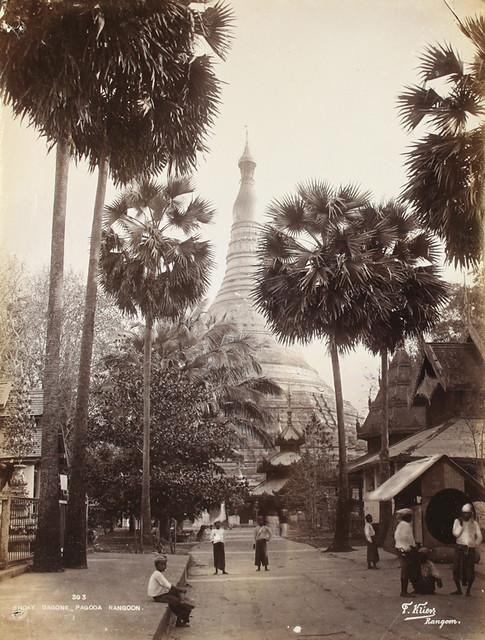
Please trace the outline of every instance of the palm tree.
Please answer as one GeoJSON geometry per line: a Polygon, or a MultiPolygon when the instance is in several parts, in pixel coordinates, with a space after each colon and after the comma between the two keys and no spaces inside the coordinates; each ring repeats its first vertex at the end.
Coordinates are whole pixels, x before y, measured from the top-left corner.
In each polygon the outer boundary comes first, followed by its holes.
{"type": "Polygon", "coordinates": [[[106,211],[100,260],[102,283],[107,293],[111,294],[122,311],[133,316],[141,314],[145,321],[143,394],[144,424],[142,498],[142,545],[151,543],[150,486],[150,390],[153,323],[158,319],[176,319],[203,296],[209,284],[209,275],[212,265],[212,255],[209,243],[201,240],[195,232],[211,221],[213,210],[207,202],[195,196],[189,180],[185,178],[169,179],[163,187],[150,180],[144,180],[135,184],[121,195],[106,211]]]}
{"type": "Polygon", "coordinates": [[[72,567],[86,566],[85,465],[87,421],[101,235],[102,216],[109,167],[115,181],[121,183],[168,167],[183,172],[195,167],[197,152],[205,148],[204,142],[207,128],[212,124],[219,100],[219,87],[210,58],[197,54],[197,38],[202,36],[220,58],[224,58],[229,42],[229,28],[233,13],[221,3],[210,3],[201,11],[195,11],[186,3],[172,1],[150,7],[127,3],[113,3],[109,1],[95,9],[96,41],[104,52],[101,61],[95,59],[96,71],[108,80],[97,95],[96,127],[88,139],[80,137],[80,147],[84,142],[91,165],[99,167],[91,236],[77,396],[74,423],[73,463],[64,560],[65,565],[72,567]],[[106,47],[113,56],[106,57],[106,47]]]}
{"type": "Polygon", "coordinates": [[[283,390],[272,380],[262,375],[262,370],[256,356],[256,347],[251,338],[239,334],[235,325],[222,321],[217,322],[198,307],[192,310],[176,323],[159,323],[154,340],[154,348],[164,361],[171,363],[176,362],[181,370],[186,371],[191,378],[202,382],[212,390],[213,401],[207,411],[232,425],[243,441],[249,437],[268,447],[273,447],[273,441],[267,430],[267,425],[270,418],[269,412],[264,409],[265,399],[269,396],[280,396],[283,390]]]}
{"type": "MultiPolygon", "coordinates": [[[[13,0],[7,0],[2,3],[0,19],[0,90],[4,103],[10,106],[15,117],[25,118],[45,136],[52,145],[56,145],[56,164],[52,224],[48,316],[43,381],[43,403],[39,516],[34,559],[34,571],[55,571],[61,568],[59,492],[58,439],[60,429],[58,404],[60,392],[59,380],[64,258],[64,247],[68,176],[71,144],[72,117],[76,107],[68,88],[73,79],[72,71],[66,75],[66,69],[53,69],[50,65],[34,66],[28,62],[24,67],[23,62],[41,43],[45,47],[49,28],[44,21],[38,20],[28,3],[20,3],[13,0]]],[[[39,5],[38,12],[43,12],[39,5]]]]}
{"type": "Polygon", "coordinates": [[[287,342],[308,342],[316,338],[322,338],[326,341],[331,357],[334,381],[339,447],[339,480],[335,536],[330,549],[337,551],[349,550],[349,492],[343,398],[339,358],[339,353],[351,349],[368,328],[367,306],[378,291],[382,292],[380,303],[384,312],[386,308],[385,290],[390,287],[392,265],[387,256],[380,254],[371,247],[371,233],[362,226],[363,213],[368,206],[368,195],[355,186],[350,186],[333,189],[319,180],[298,186],[296,194],[272,202],[268,210],[270,221],[262,230],[254,298],[257,305],[280,340],[287,342]]]}
{"type": "MultiPolygon", "coordinates": [[[[142,3],[125,0],[80,0],[74,3],[39,1],[35,3],[3,0],[0,21],[0,87],[5,102],[11,105],[15,116],[27,117],[53,145],[59,141],[58,156],[65,165],[56,174],[56,194],[66,194],[60,182],[67,180],[68,146],[75,156],[88,158],[91,168],[99,167],[98,183],[93,222],[76,417],[75,466],[72,471],[65,560],[71,566],[85,566],[84,448],[93,324],[96,300],[96,279],[101,219],[109,165],[114,180],[123,183],[137,176],[172,165],[181,169],[194,165],[197,151],[203,149],[206,130],[217,112],[219,85],[209,56],[194,55],[197,39],[204,38],[219,57],[224,57],[230,38],[231,11],[220,3],[205,3],[203,9],[194,9],[185,1],[142,3]]],[[[48,328],[45,380],[41,498],[35,565],[38,570],[60,567],[60,527],[58,518],[57,412],[58,375],[56,365],[59,342],[56,329],[61,323],[53,317],[48,328]]],[[[52,313],[61,309],[65,200],[55,197],[55,237],[52,248],[52,284],[49,307],[52,313]]]]}
{"type": "Polygon", "coordinates": [[[430,45],[420,58],[421,84],[405,88],[398,101],[402,122],[405,128],[413,130],[423,123],[428,127],[428,133],[412,145],[407,155],[407,184],[402,195],[414,207],[422,225],[432,230],[444,241],[447,260],[463,267],[475,266],[482,258],[484,249],[483,224],[485,209],[485,125],[482,119],[477,121],[483,114],[485,91],[485,16],[459,21],[459,27],[475,48],[475,59],[472,65],[466,65],[450,45],[430,45]]]}
{"type": "MultiPolygon", "coordinates": [[[[395,268],[401,273],[395,287],[385,292],[389,311],[383,315],[381,306],[371,304],[379,300],[378,296],[369,300],[370,331],[364,336],[364,343],[371,352],[381,355],[381,387],[382,405],[380,463],[380,483],[385,482],[390,476],[389,443],[389,402],[388,379],[388,357],[406,338],[419,336],[430,328],[439,318],[441,308],[447,297],[447,284],[440,278],[436,267],[438,248],[435,237],[420,227],[417,217],[402,204],[392,200],[381,205],[368,208],[363,215],[363,226],[372,231],[373,245],[376,250],[396,262],[395,268]]],[[[380,503],[380,538],[383,543],[391,518],[391,502],[380,503]]]]}

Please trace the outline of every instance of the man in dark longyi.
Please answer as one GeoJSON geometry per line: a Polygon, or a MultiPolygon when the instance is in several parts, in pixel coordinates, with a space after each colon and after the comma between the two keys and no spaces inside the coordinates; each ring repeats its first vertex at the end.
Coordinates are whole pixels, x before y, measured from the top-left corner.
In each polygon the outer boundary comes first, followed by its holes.
{"type": "Polygon", "coordinates": [[[255,529],[254,535],[255,563],[259,572],[263,564],[265,571],[269,571],[268,567],[269,563],[267,548],[267,544],[271,538],[271,531],[265,523],[264,517],[260,516],[258,518],[258,523],[255,529]]]}

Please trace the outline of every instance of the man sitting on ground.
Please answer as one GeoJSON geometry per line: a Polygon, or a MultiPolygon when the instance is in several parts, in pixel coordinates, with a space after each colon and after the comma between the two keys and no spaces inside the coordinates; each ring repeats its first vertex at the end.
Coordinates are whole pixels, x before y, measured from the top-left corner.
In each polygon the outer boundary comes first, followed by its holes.
{"type": "Polygon", "coordinates": [[[175,587],[167,580],[163,573],[166,569],[167,565],[167,557],[162,555],[156,558],[154,563],[156,569],[151,575],[149,580],[147,593],[149,597],[152,597],[154,601],[168,604],[169,608],[175,615],[177,619],[176,626],[188,626],[190,614],[194,606],[182,600],[182,596],[187,590],[175,587]]]}
{"type": "Polygon", "coordinates": [[[418,578],[416,582],[415,589],[416,593],[425,595],[434,594],[437,585],[440,589],[442,586],[442,582],[441,577],[434,564],[430,559],[430,550],[424,547],[421,547],[418,552],[419,564],[419,569],[418,578]]]}

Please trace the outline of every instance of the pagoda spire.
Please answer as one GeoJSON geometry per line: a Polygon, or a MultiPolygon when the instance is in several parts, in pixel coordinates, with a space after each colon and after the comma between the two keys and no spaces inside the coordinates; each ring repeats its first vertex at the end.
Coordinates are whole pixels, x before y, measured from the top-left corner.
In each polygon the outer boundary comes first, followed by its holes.
{"type": "Polygon", "coordinates": [[[256,162],[249,148],[248,130],[246,125],[244,150],[238,162],[241,176],[239,192],[233,207],[233,219],[234,223],[243,222],[255,222],[257,218],[257,200],[256,196],[254,175],[256,166],[256,162]]]}

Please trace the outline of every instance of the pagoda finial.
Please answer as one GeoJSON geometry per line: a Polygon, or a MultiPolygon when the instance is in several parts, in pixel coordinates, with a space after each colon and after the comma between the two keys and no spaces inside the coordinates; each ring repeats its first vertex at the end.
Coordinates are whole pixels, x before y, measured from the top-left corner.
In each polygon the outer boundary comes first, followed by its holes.
{"type": "Polygon", "coordinates": [[[292,413],[291,392],[291,388],[289,383],[288,385],[288,391],[287,395],[288,399],[287,422],[287,426],[290,427],[292,424],[292,413]]]}
{"type": "Polygon", "coordinates": [[[240,158],[238,164],[240,168],[241,172],[243,178],[247,176],[252,178],[256,164],[253,156],[250,150],[249,145],[248,125],[244,125],[245,133],[245,145],[242,156],[240,158]]]}

